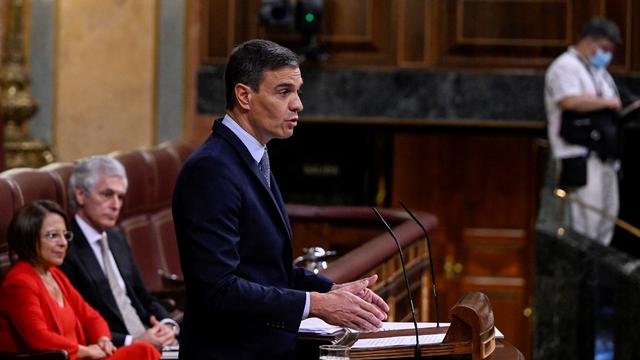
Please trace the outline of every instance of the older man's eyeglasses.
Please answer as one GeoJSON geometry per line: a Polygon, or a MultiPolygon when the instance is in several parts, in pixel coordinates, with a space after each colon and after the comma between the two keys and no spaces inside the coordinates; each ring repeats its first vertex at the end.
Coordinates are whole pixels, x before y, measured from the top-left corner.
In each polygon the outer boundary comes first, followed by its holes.
{"type": "Polygon", "coordinates": [[[65,230],[66,231],[49,231],[44,234],[44,238],[49,241],[56,241],[60,239],[64,239],[68,242],[72,241],[74,236],[73,232],[65,230]]]}

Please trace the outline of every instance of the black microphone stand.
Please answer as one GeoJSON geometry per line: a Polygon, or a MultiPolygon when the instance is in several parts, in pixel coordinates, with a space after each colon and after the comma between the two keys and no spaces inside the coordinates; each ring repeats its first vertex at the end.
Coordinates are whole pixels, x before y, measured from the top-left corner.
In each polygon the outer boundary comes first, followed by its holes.
{"type": "Polygon", "coordinates": [[[435,314],[437,325],[437,327],[440,327],[439,314],[439,305],[437,297],[436,284],[435,276],[434,271],[434,262],[433,264],[431,245],[430,239],[426,230],[422,223],[418,220],[414,213],[405,206],[401,201],[400,204],[410,216],[422,230],[424,234],[428,249],[428,254],[430,265],[430,270],[432,282],[432,290],[434,299],[435,307],[435,314]]]}
{"type": "Polygon", "coordinates": [[[379,219],[383,224],[395,242],[398,249],[400,255],[403,274],[410,304],[415,331],[416,342],[414,351],[414,355],[415,359],[421,359],[421,354],[420,349],[418,329],[413,299],[407,275],[406,271],[406,267],[405,258],[400,244],[397,238],[391,228],[385,220],[377,209],[374,206],[372,209],[379,219]]]}

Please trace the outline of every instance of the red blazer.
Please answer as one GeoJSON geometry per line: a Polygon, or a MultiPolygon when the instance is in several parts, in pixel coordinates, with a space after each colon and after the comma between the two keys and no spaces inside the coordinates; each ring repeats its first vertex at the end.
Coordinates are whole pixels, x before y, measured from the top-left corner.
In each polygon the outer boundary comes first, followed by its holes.
{"type": "Polygon", "coordinates": [[[107,323],[94,309],[89,306],[71,284],[65,275],[58,268],[51,268],[51,272],[60,287],[65,305],[71,307],[76,317],[76,330],[77,339],[70,339],[61,335],[60,319],[48,298],[50,296],[42,280],[31,264],[20,260],[13,267],[6,276],[0,289],[0,352],[20,352],[59,349],[67,350],[71,359],[75,359],[79,343],[84,345],[96,343],[98,338],[102,336],[111,337],[107,323]]]}

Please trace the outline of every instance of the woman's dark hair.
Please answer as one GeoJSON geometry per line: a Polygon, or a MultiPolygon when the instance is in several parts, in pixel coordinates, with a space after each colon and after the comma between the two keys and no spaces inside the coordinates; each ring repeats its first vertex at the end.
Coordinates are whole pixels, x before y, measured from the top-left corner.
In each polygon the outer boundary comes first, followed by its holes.
{"type": "Polygon", "coordinates": [[[224,79],[225,83],[226,99],[226,108],[231,110],[236,103],[235,90],[236,84],[240,83],[249,86],[252,90],[257,92],[262,81],[265,70],[276,70],[288,66],[299,67],[299,63],[298,56],[289,49],[271,41],[259,39],[254,39],[241,44],[232,51],[225,69],[224,79]]]}
{"type": "Polygon", "coordinates": [[[14,215],[8,229],[8,243],[10,250],[17,255],[19,259],[27,261],[33,264],[38,260],[38,250],[40,243],[40,231],[45,218],[50,213],[58,214],[64,219],[65,225],[69,224],[66,214],[58,204],[49,200],[36,200],[21,207],[14,215]]]}

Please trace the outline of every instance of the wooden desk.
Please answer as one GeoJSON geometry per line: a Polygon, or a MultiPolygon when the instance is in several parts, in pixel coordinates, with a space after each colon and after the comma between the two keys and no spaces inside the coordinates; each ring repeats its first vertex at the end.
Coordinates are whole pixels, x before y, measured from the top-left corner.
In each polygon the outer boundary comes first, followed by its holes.
{"type": "MultiPolygon", "coordinates": [[[[493,353],[488,359],[491,360],[525,360],[523,354],[514,346],[503,339],[496,339],[496,348],[493,353]]],[[[319,356],[318,351],[318,346],[321,344],[326,344],[326,342],[321,342],[306,340],[298,340],[298,353],[297,360],[317,360],[319,356]]],[[[442,356],[422,357],[426,360],[466,360],[471,359],[470,355],[466,356],[442,356]]],[[[393,360],[411,360],[414,358],[404,358],[400,359],[396,358],[393,360]]]]}

